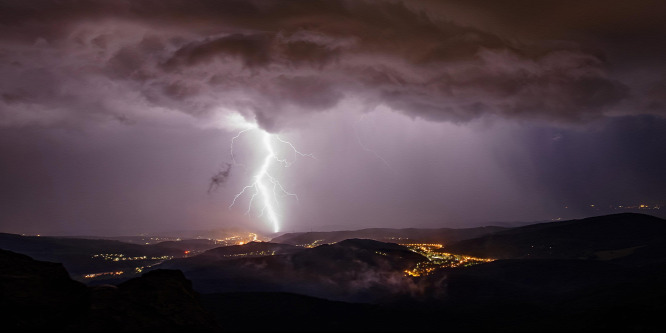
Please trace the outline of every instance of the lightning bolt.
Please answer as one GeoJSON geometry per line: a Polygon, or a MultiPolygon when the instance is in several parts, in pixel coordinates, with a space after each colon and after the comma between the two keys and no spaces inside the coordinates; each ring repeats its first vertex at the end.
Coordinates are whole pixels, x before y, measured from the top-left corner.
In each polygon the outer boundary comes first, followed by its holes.
{"type": "Polygon", "coordinates": [[[285,167],[292,165],[286,158],[281,158],[277,155],[273,145],[274,138],[280,143],[287,145],[297,155],[317,159],[311,154],[305,154],[296,149],[294,145],[288,141],[284,140],[277,135],[271,134],[261,129],[255,124],[247,123],[245,128],[232,138],[230,148],[232,159],[236,165],[235,157],[233,152],[235,140],[245,133],[252,130],[261,131],[262,144],[266,154],[260,167],[257,172],[253,177],[253,182],[243,188],[240,192],[235,195],[229,208],[234,206],[237,199],[247,192],[252,192],[246,212],[249,216],[256,198],[261,202],[261,211],[258,217],[262,217],[265,213],[275,232],[279,232],[280,228],[280,220],[275,207],[279,205],[278,198],[280,193],[287,196],[293,196],[298,202],[298,196],[285,190],[278,180],[274,177],[269,172],[273,162],[277,162],[285,167]]]}

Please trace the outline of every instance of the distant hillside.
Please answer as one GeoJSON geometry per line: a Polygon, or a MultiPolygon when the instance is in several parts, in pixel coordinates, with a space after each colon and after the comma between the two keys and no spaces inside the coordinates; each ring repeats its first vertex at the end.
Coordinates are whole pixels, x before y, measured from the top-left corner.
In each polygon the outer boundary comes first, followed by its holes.
{"type": "Polygon", "coordinates": [[[664,259],[666,239],[666,220],[648,215],[629,213],[623,213],[575,220],[537,224],[507,230],[484,236],[447,245],[439,251],[489,258],[505,259],[532,258],[589,259],[596,259],[618,261],[641,263],[648,263],[654,259],[658,261],[664,259]]]}
{"type": "Polygon", "coordinates": [[[288,233],[275,238],[270,241],[279,243],[303,246],[304,245],[318,245],[337,242],[347,239],[358,238],[371,239],[383,242],[400,243],[431,243],[446,244],[467,239],[474,238],[499,231],[506,230],[506,228],[493,226],[489,227],[484,227],[460,229],[443,228],[435,229],[426,229],[408,228],[404,229],[374,228],[349,231],[317,232],[293,233],[288,233]]]}
{"type": "Polygon", "coordinates": [[[404,270],[414,268],[416,264],[428,259],[402,246],[365,239],[351,239],[330,245],[324,245],[309,249],[287,245],[270,243],[258,243],[214,249],[196,257],[168,261],[154,268],[181,269],[193,283],[195,289],[203,293],[222,292],[289,292],[340,300],[374,300],[384,294],[392,295],[411,292],[412,280],[404,276],[404,270]],[[259,257],[255,255],[258,250],[265,251],[264,256],[259,257]],[[227,256],[242,253],[248,254],[235,258],[227,256]]]}
{"type": "Polygon", "coordinates": [[[208,249],[217,246],[206,240],[186,240],[178,242],[166,242],[149,245],[132,244],[114,240],[98,239],[80,239],[76,238],[24,236],[14,234],[0,233],[0,248],[28,255],[38,260],[61,262],[69,272],[75,275],[116,270],[127,270],[134,271],[134,267],[145,266],[160,261],[149,258],[166,256],[173,257],[180,257],[184,255],[184,251],[189,250],[195,251],[208,249]],[[146,256],[147,260],[118,261],[116,262],[92,257],[99,254],[121,254],[126,258],[134,258],[146,256]]]}
{"type": "Polygon", "coordinates": [[[175,249],[182,252],[186,251],[197,252],[201,252],[209,250],[220,246],[214,240],[204,239],[184,239],[177,241],[165,241],[154,244],[149,245],[148,248],[163,249],[175,249]]]}
{"type": "Polygon", "coordinates": [[[222,239],[239,235],[246,235],[252,233],[257,233],[244,228],[234,227],[228,228],[222,228],[203,230],[182,230],[162,232],[154,233],[155,236],[160,237],[177,237],[187,239],[207,238],[214,239],[222,239]]]}
{"type": "Polygon", "coordinates": [[[198,256],[200,258],[204,257],[217,259],[236,258],[239,256],[257,256],[281,254],[291,254],[303,250],[303,248],[291,245],[268,242],[251,242],[246,244],[221,247],[211,249],[198,256]]]}
{"type": "Polygon", "coordinates": [[[304,250],[304,248],[291,245],[266,242],[252,242],[242,245],[223,246],[208,250],[198,255],[186,258],[172,259],[160,265],[159,268],[173,269],[177,269],[186,271],[190,271],[198,268],[202,268],[210,265],[214,262],[228,260],[243,259],[267,256],[278,255],[292,254],[296,252],[304,250]]]}

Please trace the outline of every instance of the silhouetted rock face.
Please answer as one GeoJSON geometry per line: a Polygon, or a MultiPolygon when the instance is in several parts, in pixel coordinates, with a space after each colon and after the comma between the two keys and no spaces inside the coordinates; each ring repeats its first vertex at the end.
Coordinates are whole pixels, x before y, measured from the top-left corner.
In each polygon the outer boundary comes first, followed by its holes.
{"type": "Polygon", "coordinates": [[[88,305],[88,293],[87,288],[84,284],[71,280],[62,264],[38,261],[24,255],[0,249],[0,310],[2,321],[0,326],[12,330],[58,330],[67,329],[79,323],[87,313],[88,305]]]}
{"type": "Polygon", "coordinates": [[[143,331],[154,330],[167,331],[200,330],[208,331],[215,330],[217,326],[212,318],[200,305],[197,295],[193,290],[190,281],[185,278],[181,271],[174,270],[156,270],[125,282],[116,287],[107,285],[94,287],[92,291],[92,300],[91,315],[85,329],[115,331],[143,331]]]}
{"type": "Polygon", "coordinates": [[[212,331],[218,329],[213,318],[203,309],[190,283],[180,271],[168,270],[155,270],[116,286],[105,285],[88,288],[84,284],[71,280],[67,272],[61,264],[39,261],[24,255],[0,249],[0,329],[28,331],[32,330],[61,331],[73,330],[80,331],[212,331]]]}

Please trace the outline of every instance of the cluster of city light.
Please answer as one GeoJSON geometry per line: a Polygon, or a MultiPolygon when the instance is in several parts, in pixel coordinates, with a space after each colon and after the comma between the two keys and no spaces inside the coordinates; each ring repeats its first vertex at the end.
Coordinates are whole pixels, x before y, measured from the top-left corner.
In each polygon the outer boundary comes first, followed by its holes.
{"type": "Polygon", "coordinates": [[[323,239],[317,239],[310,243],[302,244],[296,244],[296,246],[298,246],[308,248],[313,248],[323,244],[323,239]]]}
{"type": "Polygon", "coordinates": [[[412,249],[410,250],[416,251],[424,255],[428,256],[435,252],[432,251],[439,249],[443,247],[443,244],[431,243],[401,243],[403,244],[398,244],[409,248],[412,249]]]}
{"type": "Polygon", "coordinates": [[[169,256],[149,257],[145,256],[127,257],[123,254],[109,253],[103,253],[101,254],[96,254],[91,257],[94,258],[100,258],[107,261],[123,261],[146,260],[168,260],[174,258],[173,256],[169,256]]]}
{"type": "Polygon", "coordinates": [[[427,275],[431,274],[431,273],[437,269],[442,267],[442,266],[431,264],[433,263],[427,262],[425,263],[417,263],[416,267],[410,270],[405,270],[404,273],[409,276],[416,277],[427,275]]]}
{"type": "Polygon", "coordinates": [[[278,180],[269,173],[273,162],[277,162],[285,167],[291,165],[287,160],[278,156],[273,145],[275,140],[284,145],[287,145],[292,151],[301,156],[314,158],[313,154],[305,154],[298,151],[292,143],[282,139],[277,135],[272,134],[258,127],[257,123],[252,123],[245,120],[242,116],[236,114],[231,117],[231,122],[236,127],[241,129],[231,140],[230,150],[233,163],[237,165],[234,155],[234,142],[243,134],[250,131],[258,131],[261,133],[263,149],[267,152],[262,162],[251,183],[243,188],[233,199],[229,207],[231,208],[236,202],[236,200],[248,191],[252,191],[246,214],[250,214],[255,199],[258,198],[261,202],[260,216],[266,215],[275,233],[279,232],[280,228],[280,219],[275,206],[278,205],[278,198],[280,193],[286,196],[292,196],[298,200],[296,195],[285,190],[278,180]]]}
{"type": "Polygon", "coordinates": [[[387,237],[384,239],[388,241],[399,240],[409,240],[409,238],[405,237],[387,237]]]}
{"type": "Polygon", "coordinates": [[[144,269],[152,267],[162,263],[164,261],[159,261],[152,264],[144,266],[136,267],[135,268],[135,273],[137,274],[143,272],[144,269]]]}
{"type": "Polygon", "coordinates": [[[619,205],[616,207],[612,207],[615,209],[619,209],[617,208],[624,209],[631,209],[650,210],[658,210],[660,209],[660,205],[651,205],[653,206],[646,204],[640,204],[638,205],[628,205],[630,206],[624,205],[619,205]]]}
{"type": "Polygon", "coordinates": [[[181,239],[177,237],[142,237],[141,240],[143,244],[148,245],[161,242],[168,241],[180,241],[181,239]]]}
{"type": "Polygon", "coordinates": [[[493,261],[496,259],[483,258],[439,252],[434,251],[442,248],[443,244],[400,244],[407,247],[413,251],[426,257],[429,261],[420,262],[412,269],[403,271],[407,276],[421,276],[428,275],[441,268],[466,267],[493,261]]]}
{"type": "Polygon", "coordinates": [[[124,271],[114,271],[110,272],[106,272],[98,273],[87,274],[83,276],[83,277],[87,279],[96,278],[102,276],[116,276],[124,274],[124,271]]]}
{"type": "Polygon", "coordinates": [[[221,244],[226,246],[231,245],[242,245],[246,244],[250,242],[256,242],[261,241],[256,233],[250,233],[246,236],[240,235],[236,235],[228,237],[221,239],[209,239],[215,242],[213,244],[221,244]]]}
{"type": "MultiPolygon", "coordinates": [[[[608,208],[615,210],[660,210],[661,206],[663,206],[663,203],[657,203],[651,204],[641,203],[637,204],[627,204],[609,205],[608,208]]],[[[589,204],[588,206],[593,209],[598,210],[605,207],[605,205],[589,204]]],[[[564,206],[565,210],[569,208],[569,206],[564,206]]]]}
{"type": "Polygon", "coordinates": [[[272,256],[276,254],[276,252],[274,251],[254,251],[252,252],[240,253],[223,255],[220,257],[237,257],[254,256],[258,256],[256,257],[263,256],[272,256]]]}
{"type": "MultiPolygon", "coordinates": [[[[134,268],[134,273],[141,273],[146,269],[159,264],[166,260],[170,260],[177,257],[171,255],[155,256],[136,256],[130,257],[122,253],[101,253],[90,256],[94,259],[101,259],[105,261],[121,262],[122,261],[146,261],[150,260],[155,261],[148,265],[140,266],[134,268]]],[[[211,241],[215,244],[222,244],[226,246],[231,245],[241,245],[255,241],[259,241],[259,235],[255,233],[249,233],[245,234],[235,235],[220,239],[206,239],[211,241]]],[[[117,276],[123,274],[129,274],[129,272],[121,271],[110,271],[112,272],[93,273],[82,275],[86,279],[92,279],[100,277],[104,277],[117,276]]],[[[251,255],[255,256],[274,255],[275,251],[265,251],[261,252],[255,252],[238,255],[241,256],[251,255]]],[[[181,238],[147,237],[142,240],[150,239],[151,240],[166,240],[181,241],[181,238]]],[[[181,257],[189,257],[203,251],[185,250],[181,257]]]]}

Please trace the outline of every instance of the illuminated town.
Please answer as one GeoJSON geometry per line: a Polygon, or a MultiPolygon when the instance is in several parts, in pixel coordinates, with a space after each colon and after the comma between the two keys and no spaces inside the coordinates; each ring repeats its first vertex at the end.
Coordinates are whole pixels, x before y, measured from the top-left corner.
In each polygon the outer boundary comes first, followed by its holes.
{"type": "Polygon", "coordinates": [[[233,254],[221,255],[220,257],[226,258],[243,257],[247,257],[252,256],[256,257],[267,256],[271,256],[276,254],[276,251],[252,251],[254,252],[237,253],[233,254]]]}
{"type": "MultiPolygon", "coordinates": [[[[432,243],[402,243],[401,245],[426,257],[428,261],[419,263],[412,269],[404,271],[405,275],[415,277],[428,275],[441,268],[466,267],[493,261],[495,259],[482,258],[439,252],[444,244],[432,243]]],[[[83,275],[83,279],[110,278],[130,274],[138,274],[151,267],[175,258],[186,258],[203,252],[204,251],[186,250],[179,256],[168,255],[158,256],[128,256],[122,253],[102,253],[93,255],[92,259],[116,262],[136,261],[140,264],[132,269],[118,270],[91,273],[83,275]]],[[[242,245],[255,241],[259,241],[259,236],[254,233],[235,235],[218,239],[208,239],[216,245],[227,246],[242,245]]],[[[276,251],[266,250],[264,251],[254,251],[221,255],[224,258],[257,257],[276,255],[276,251]]],[[[323,245],[323,240],[319,239],[310,243],[297,245],[306,248],[312,248],[323,245]]],[[[386,256],[389,254],[379,251],[375,251],[376,254],[386,256]]],[[[150,238],[154,240],[159,238],[150,238]]]]}
{"type": "Polygon", "coordinates": [[[90,274],[87,274],[83,276],[84,278],[89,279],[101,277],[107,277],[116,276],[124,274],[124,272],[122,271],[115,271],[113,272],[106,272],[90,274]]]}
{"type": "MultiPolygon", "coordinates": [[[[183,251],[181,256],[168,255],[156,256],[129,256],[123,253],[101,253],[92,255],[90,259],[114,262],[119,262],[136,261],[138,265],[130,269],[117,270],[84,274],[81,278],[86,279],[108,278],[117,277],[121,275],[136,274],[142,273],[146,269],[160,264],[165,261],[177,258],[185,258],[202,253],[205,251],[190,249],[183,251]]],[[[199,240],[207,240],[213,245],[223,246],[242,245],[252,242],[261,241],[265,240],[255,233],[246,233],[248,234],[233,235],[222,238],[195,238],[199,240]]],[[[180,237],[159,237],[139,236],[138,242],[145,245],[156,244],[167,241],[176,242],[180,242],[184,239],[180,237]]],[[[223,257],[264,256],[274,255],[276,251],[259,251],[237,254],[224,255],[223,257]]],[[[212,248],[218,246],[210,246],[212,248]]]]}
{"type": "Polygon", "coordinates": [[[92,256],[92,258],[100,258],[104,260],[111,261],[123,261],[146,260],[166,260],[173,259],[175,256],[169,256],[149,257],[145,256],[135,257],[127,257],[123,254],[117,254],[113,253],[111,254],[97,254],[92,256]]]}
{"type": "Polygon", "coordinates": [[[246,235],[236,235],[220,239],[211,239],[217,244],[225,246],[236,245],[243,245],[250,242],[263,241],[266,239],[262,239],[255,233],[249,233],[246,235]]]}
{"type": "MultiPolygon", "coordinates": [[[[295,246],[299,246],[307,248],[313,248],[323,244],[323,240],[321,239],[319,239],[312,242],[313,243],[303,244],[298,244],[295,246]]],[[[335,244],[333,243],[328,243],[331,244],[335,244]]]]}
{"type": "Polygon", "coordinates": [[[434,251],[442,248],[443,244],[399,244],[405,247],[428,258],[428,262],[423,262],[417,263],[416,267],[410,270],[403,271],[406,275],[415,277],[427,275],[432,273],[436,270],[440,268],[467,267],[475,265],[494,261],[495,259],[481,258],[434,251]]]}

